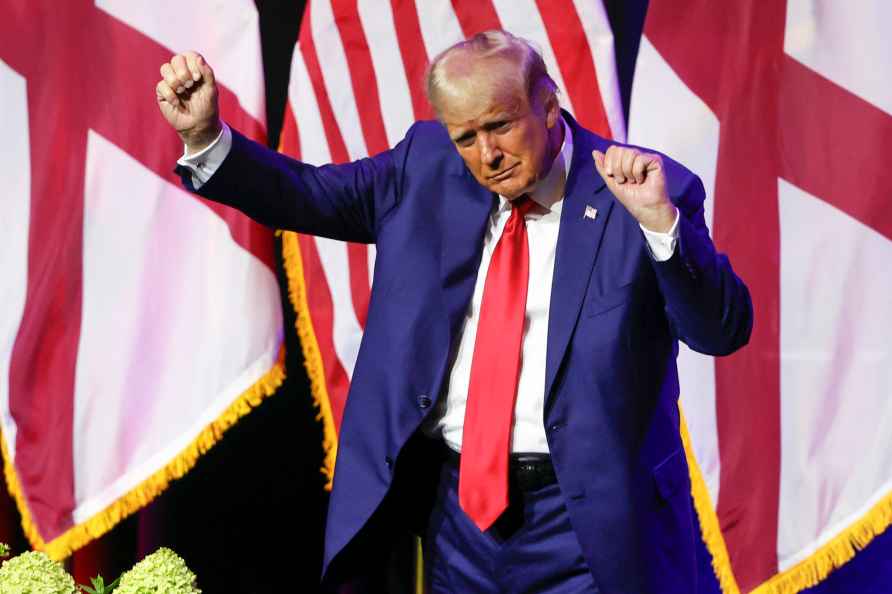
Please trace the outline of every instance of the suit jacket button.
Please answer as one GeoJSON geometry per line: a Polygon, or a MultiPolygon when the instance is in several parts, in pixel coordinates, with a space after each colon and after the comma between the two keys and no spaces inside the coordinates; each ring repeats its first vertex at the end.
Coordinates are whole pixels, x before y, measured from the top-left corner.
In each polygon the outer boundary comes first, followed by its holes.
{"type": "Polygon", "coordinates": [[[424,394],[417,397],[418,406],[422,409],[426,409],[430,407],[432,403],[432,401],[430,397],[424,394]]]}
{"type": "Polygon", "coordinates": [[[385,462],[386,466],[390,469],[392,469],[393,464],[393,460],[391,457],[387,456],[386,458],[385,456],[385,462]]]}

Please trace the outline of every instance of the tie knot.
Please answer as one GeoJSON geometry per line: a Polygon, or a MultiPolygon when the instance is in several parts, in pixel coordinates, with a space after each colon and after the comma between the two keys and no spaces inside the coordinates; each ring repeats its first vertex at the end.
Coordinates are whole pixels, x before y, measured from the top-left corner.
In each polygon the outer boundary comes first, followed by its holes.
{"type": "Polygon", "coordinates": [[[511,201],[512,209],[512,214],[516,213],[518,217],[523,217],[537,204],[525,194],[511,201]]]}

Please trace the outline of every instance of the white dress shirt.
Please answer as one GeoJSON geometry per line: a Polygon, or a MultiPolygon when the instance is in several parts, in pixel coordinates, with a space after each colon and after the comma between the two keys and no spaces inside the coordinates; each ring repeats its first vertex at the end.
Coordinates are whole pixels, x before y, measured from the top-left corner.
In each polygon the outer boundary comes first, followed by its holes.
{"type": "MultiPolygon", "coordinates": [[[[511,443],[511,452],[548,452],[543,416],[544,406],[547,333],[552,281],[563,197],[573,153],[573,141],[571,129],[562,119],[564,142],[549,172],[529,195],[536,204],[525,216],[529,247],[529,280],[521,359],[511,443]]],[[[472,359],[485,280],[492,254],[511,214],[511,204],[501,195],[497,206],[491,214],[484,238],[483,252],[473,294],[453,356],[448,382],[436,408],[425,423],[424,431],[431,436],[441,436],[452,449],[460,451],[472,359]]],[[[177,162],[191,170],[193,186],[197,189],[209,179],[227,156],[232,144],[231,129],[225,124],[218,138],[202,151],[193,155],[183,155],[177,162]]],[[[668,260],[674,253],[677,241],[678,213],[675,222],[668,233],[657,233],[641,227],[652,256],[658,261],[668,260]]]]}
{"type": "Polygon", "coordinates": [[[202,150],[192,155],[188,155],[185,146],[183,156],[176,162],[180,165],[185,167],[191,171],[193,188],[198,189],[209,180],[212,175],[219,167],[230,151],[232,143],[232,133],[228,125],[224,121],[222,130],[215,140],[202,150]]]}

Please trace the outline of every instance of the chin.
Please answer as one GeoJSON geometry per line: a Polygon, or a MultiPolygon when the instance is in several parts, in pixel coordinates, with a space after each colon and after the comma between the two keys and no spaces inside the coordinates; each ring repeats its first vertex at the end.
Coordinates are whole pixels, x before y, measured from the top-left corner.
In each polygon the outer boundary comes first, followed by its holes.
{"type": "Polygon", "coordinates": [[[533,185],[532,183],[524,183],[518,180],[512,179],[506,181],[507,183],[492,188],[492,190],[510,200],[513,200],[530,191],[533,185]]]}
{"type": "Polygon", "coordinates": [[[525,193],[522,189],[518,191],[514,191],[509,193],[502,193],[501,195],[503,196],[510,201],[518,198],[524,194],[525,193]]]}

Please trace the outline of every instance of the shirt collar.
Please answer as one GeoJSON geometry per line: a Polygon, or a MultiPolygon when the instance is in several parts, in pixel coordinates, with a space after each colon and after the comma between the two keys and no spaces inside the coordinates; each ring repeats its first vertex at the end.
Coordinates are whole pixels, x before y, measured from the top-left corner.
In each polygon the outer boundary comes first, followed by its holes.
{"type": "MultiPolygon", "coordinates": [[[[569,173],[573,152],[573,142],[572,131],[561,115],[560,121],[564,131],[564,138],[562,146],[555,158],[549,171],[529,195],[530,199],[549,211],[560,213],[566,183],[569,173]]],[[[499,210],[510,210],[511,206],[507,199],[499,194],[499,210]]]]}

